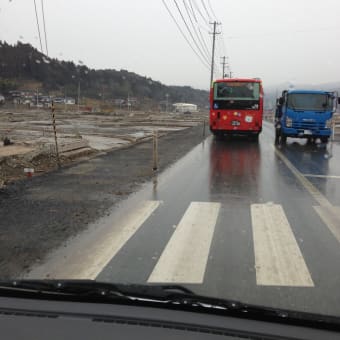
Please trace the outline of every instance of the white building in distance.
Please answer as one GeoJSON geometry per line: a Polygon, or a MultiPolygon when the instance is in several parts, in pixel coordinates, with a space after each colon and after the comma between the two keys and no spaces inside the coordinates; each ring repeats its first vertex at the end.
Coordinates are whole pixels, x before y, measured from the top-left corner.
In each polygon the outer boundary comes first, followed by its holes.
{"type": "Polygon", "coordinates": [[[186,103],[174,103],[173,106],[174,111],[177,112],[183,113],[188,112],[196,112],[198,111],[197,106],[196,104],[186,103]]]}

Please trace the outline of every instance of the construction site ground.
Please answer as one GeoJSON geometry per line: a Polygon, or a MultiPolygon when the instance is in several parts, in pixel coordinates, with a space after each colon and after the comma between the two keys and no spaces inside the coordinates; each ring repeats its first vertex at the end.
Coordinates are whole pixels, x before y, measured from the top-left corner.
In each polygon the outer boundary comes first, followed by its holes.
{"type": "MultiPolygon", "coordinates": [[[[201,113],[186,114],[135,112],[120,112],[99,113],[73,112],[55,112],[55,117],[58,147],[60,163],[64,165],[116,149],[128,147],[134,144],[151,138],[156,130],[159,138],[174,131],[178,131],[195,126],[200,123],[207,116],[201,113]]],[[[39,111],[25,111],[21,112],[10,110],[1,110],[0,118],[0,187],[28,175],[25,169],[33,169],[35,175],[55,169],[58,164],[56,154],[54,131],[52,121],[52,112],[43,110],[39,111]],[[14,144],[4,147],[2,141],[6,136],[14,144]]]]}

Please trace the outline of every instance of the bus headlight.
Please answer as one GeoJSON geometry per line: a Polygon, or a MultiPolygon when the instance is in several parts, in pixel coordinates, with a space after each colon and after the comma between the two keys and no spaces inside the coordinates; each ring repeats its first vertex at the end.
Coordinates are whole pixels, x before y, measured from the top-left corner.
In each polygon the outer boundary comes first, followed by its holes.
{"type": "Polygon", "coordinates": [[[253,121],[253,117],[251,116],[247,116],[249,115],[245,116],[245,120],[247,123],[251,123],[253,121]]]}
{"type": "Polygon", "coordinates": [[[326,128],[332,128],[332,119],[330,119],[326,121],[326,128]]]}
{"type": "Polygon", "coordinates": [[[286,117],[286,127],[292,127],[292,118],[288,117],[286,117]]]}

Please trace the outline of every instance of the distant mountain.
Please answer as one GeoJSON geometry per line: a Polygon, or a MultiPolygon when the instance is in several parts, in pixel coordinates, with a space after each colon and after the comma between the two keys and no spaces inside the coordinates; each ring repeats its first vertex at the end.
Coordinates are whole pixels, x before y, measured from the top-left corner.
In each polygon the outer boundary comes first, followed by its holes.
{"type": "Polygon", "coordinates": [[[111,69],[99,70],[91,69],[81,63],[78,65],[72,62],[50,58],[40,52],[29,44],[24,44],[19,42],[15,45],[10,45],[5,42],[0,42],[0,92],[7,93],[11,90],[24,90],[29,82],[35,82],[41,85],[42,89],[46,92],[56,92],[62,94],[66,91],[68,96],[77,97],[78,81],[80,81],[82,96],[95,99],[99,99],[103,96],[107,99],[114,99],[132,97],[136,98],[140,101],[150,101],[156,103],[164,101],[168,98],[169,102],[187,102],[194,103],[202,107],[208,105],[208,91],[200,90],[187,86],[167,86],[158,81],[153,80],[125,70],[117,70],[111,69]]]}

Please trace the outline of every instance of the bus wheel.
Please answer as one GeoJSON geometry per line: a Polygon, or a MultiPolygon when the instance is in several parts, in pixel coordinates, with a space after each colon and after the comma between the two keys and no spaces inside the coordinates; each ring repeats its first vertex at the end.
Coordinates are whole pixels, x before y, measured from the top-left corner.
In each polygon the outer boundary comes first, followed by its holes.
{"type": "Polygon", "coordinates": [[[329,137],[321,137],[321,142],[325,144],[327,144],[329,140],[329,137]]]}
{"type": "Polygon", "coordinates": [[[252,141],[257,142],[259,141],[259,133],[257,133],[252,136],[252,141]]]}
{"type": "Polygon", "coordinates": [[[222,137],[222,133],[219,131],[214,131],[213,134],[215,138],[215,139],[220,140],[222,137]]]}

